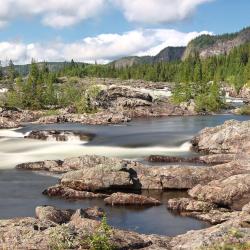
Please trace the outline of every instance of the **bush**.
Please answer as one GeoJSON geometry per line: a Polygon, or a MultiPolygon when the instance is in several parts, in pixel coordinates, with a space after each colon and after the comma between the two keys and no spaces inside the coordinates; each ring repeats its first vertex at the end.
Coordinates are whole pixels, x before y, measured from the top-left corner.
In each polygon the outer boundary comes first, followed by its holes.
{"type": "Polygon", "coordinates": [[[111,227],[107,224],[107,220],[105,216],[104,216],[101,223],[99,227],[94,234],[88,237],[87,242],[91,250],[113,250],[114,248],[110,241],[110,238],[112,231],[111,227]]]}

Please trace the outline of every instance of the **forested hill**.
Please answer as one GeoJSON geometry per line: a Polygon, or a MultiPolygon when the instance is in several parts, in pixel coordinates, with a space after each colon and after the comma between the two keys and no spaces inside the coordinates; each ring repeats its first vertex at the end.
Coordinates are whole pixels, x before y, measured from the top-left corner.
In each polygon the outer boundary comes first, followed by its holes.
{"type": "Polygon", "coordinates": [[[152,64],[162,62],[169,62],[180,61],[182,58],[184,54],[186,47],[166,47],[155,56],[144,56],[140,57],[136,56],[126,57],[116,60],[109,65],[113,65],[116,69],[128,67],[135,65],[142,64],[152,64]]]}
{"type": "Polygon", "coordinates": [[[189,43],[185,51],[183,58],[184,60],[190,56],[192,56],[196,53],[198,53],[201,58],[207,58],[209,57],[218,55],[227,54],[234,48],[247,43],[250,42],[250,27],[246,28],[245,28],[238,32],[234,33],[229,33],[221,35],[202,35],[196,38],[189,43]]]}
{"type": "Polygon", "coordinates": [[[168,47],[164,49],[158,54],[155,56],[150,56],[136,57],[134,56],[121,58],[111,63],[114,67],[118,69],[140,64],[152,64],[162,62],[171,62],[184,60],[191,56],[198,54],[202,58],[206,58],[218,55],[222,55],[227,54],[234,48],[247,43],[250,42],[250,27],[249,27],[241,30],[241,31],[234,33],[219,35],[202,35],[194,39],[189,43],[187,47],[168,47]]]}

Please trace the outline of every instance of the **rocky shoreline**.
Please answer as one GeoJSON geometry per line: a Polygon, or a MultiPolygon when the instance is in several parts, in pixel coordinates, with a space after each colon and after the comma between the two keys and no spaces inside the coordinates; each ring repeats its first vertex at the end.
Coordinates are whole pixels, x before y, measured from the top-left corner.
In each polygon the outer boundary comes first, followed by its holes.
{"type": "Polygon", "coordinates": [[[195,115],[199,114],[195,110],[194,102],[184,103],[177,105],[172,104],[169,98],[169,90],[161,89],[139,88],[121,85],[99,85],[101,90],[96,98],[89,100],[91,106],[96,112],[92,114],[77,114],[74,107],[70,107],[63,109],[57,109],[55,114],[47,115],[48,111],[33,111],[8,108],[9,107],[0,108],[0,128],[15,128],[20,127],[22,123],[29,122],[33,122],[37,124],[68,123],[79,123],[89,125],[101,125],[125,123],[131,121],[131,119],[141,117],[155,117],[172,116],[195,115]]]}
{"type": "MultiPolygon", "coordinates": [[[[144,190],[187,190],[189,197],[170,199],[167,204],[168,209],[183,216],[188,216],[209,222],[214,225],[206,229],[191,231],[175,237],[143,235],[137,233],[113,229],[109,239],[117,249],[216,249],[222,244],[226,244],[248,246],[250,239],[250,127],[250,121],[245,122],[227,121],[222,125],[212,128],[206,128],[192,139],[193,150],[208,154],[194,158],[186,158],[155,156],[150,157],[151,162],[158,162],[169,163],[165,166],[147,166],[138,162],[98,156],[85,156],[66,159],[62,161],[47,161],[21,164],[17,166],[18,169],[38,171],[47,171],[61,174],[59,183],[43,191],[44,195],[60,197],[66,199],[89,199],[96,198],[103,199],[106,204],[114,206],[152,206],[159,205],[160,201],[150,197],[137,194],[144,190]],[[204,166],[198,167],[194,165],[198,162],[202,162],[204,166]],[[181,165],[184,161],[189,165],[181,165]]],[[[50,249],[47,242],[43,240],[44,235],[49,235],[52,228],[56,227],[59,231],[63,229],[58,216],[54,215],[48,220],[44,217],[7,220],[0,221],[0,233],[4,238],[4,244],[17,244],[28,249],[50,249]],[[29,240],[24,234],[24,230],[33,235],[35,240],[29,240]],[[13,243],[11,237],[15,232],[23,237],[17,237],[13,243]],[[38,224],[45,230],[35,231],[38,224]],[[51,222],[51,218],[57,219],[51,222]]],[[[66,227],[71,228],[72,224],[75,237],[72,239],[75,249],[89,249],[79,245],[79,235],[85,234],[81,231],[84,227],[91,235],[101,222],[89,218],[81,211],[71,212],[69,216],[67,211],[61,211],[55,208],[50,209],[61,217],[67,216],[66,227]]],[[[46,208],[40,208],[40,212],[46,208]]]]}

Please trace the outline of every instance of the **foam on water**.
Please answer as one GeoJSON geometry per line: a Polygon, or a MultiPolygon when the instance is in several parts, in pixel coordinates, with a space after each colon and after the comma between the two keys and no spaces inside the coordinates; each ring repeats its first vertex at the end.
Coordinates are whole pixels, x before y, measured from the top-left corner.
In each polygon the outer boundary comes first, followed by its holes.
{"type": "Polygon", "coordinates": [[[22,138],[26,135],[20,132],[17,132],[18,129],[21,129],[19,128],[15,128],[17,129],[0,129],[0,137],[13,138],[22,138]]]}
{"type": "Polygon", "coordinates": [[[27,162],[47,160],[56,160],[60,159],[62,160],[68,157],[76,157],[82,155],[101,155],[110,157],[129,158],[143,158],[152,154],[162,154],[166,153],[170,154],[174,152],[188,152],[190,147],[190,142],[185,143],[178,147],[165,147],[161,146],[143,147],[131,148],[127,147],[109,146],[90,146],[86,142],[75,140],[65,142],[47,141],[43,141],[19,138],[3,138],[4,143],[0,143],[0,169],[13,168],[18,164],[27,162]]]}

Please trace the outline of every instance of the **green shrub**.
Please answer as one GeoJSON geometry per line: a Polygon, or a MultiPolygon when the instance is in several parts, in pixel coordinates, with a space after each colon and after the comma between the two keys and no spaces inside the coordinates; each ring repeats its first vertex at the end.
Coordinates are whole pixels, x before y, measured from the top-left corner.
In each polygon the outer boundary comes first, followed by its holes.
{"type": "Polygon", "coordinates": [[[88,237],[87,241],[88,245],[91,250],[111,250],[115,249],[113,245],[111,244],[110,239],[110,238],[112,231],[111,227],[107,224],[107,220],[105,216],[104,216],[100,225],[94,234],[88,237]]]}

